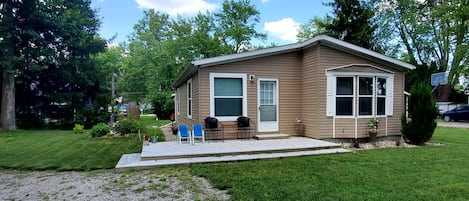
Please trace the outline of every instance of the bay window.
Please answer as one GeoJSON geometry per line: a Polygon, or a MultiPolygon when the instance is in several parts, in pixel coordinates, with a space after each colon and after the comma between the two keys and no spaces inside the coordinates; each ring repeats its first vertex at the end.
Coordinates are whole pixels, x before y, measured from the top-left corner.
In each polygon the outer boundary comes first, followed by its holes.
{"type": "Polygon", "coordinates": [[[393,79],[393,74],[375,73],[347,73],[333,72],[327,74],[327,107],[326,112],[327,116],[358,117],[383,116],[388,115],[392,115],[392,105],[393,91],[392,87],[393,79]]]}

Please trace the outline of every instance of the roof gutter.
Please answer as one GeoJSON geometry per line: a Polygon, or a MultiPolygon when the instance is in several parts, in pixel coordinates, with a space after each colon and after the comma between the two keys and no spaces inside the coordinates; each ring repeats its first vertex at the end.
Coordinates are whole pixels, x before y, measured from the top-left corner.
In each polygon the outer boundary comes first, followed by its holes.
{"type": "Polygon", "coordinates": [[[197,72],[198,68],[198,66],[194,65],[194,62],[190,62],[179,75],[176,79],[173,84],[173,87],[176,88],[182,84],[188,79],[195,73],[197,72]]]}

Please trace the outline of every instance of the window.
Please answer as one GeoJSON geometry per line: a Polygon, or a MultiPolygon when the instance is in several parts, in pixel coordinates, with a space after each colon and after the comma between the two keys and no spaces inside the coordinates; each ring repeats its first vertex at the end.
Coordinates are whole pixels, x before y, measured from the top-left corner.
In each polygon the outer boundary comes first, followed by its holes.
{"type": "Polygon", "coordinates": [[[358,107],[358,112],[360,116],[368,115],[372,115],[373,101],[373,91],[374,81],[373,83],[374,78],[372,77],[359,77],[359,85],[358,102],[359,100],[358,107]]]}
{"type": "Polygon", "coordinates": [[[378,76],[376,84],[377,107],[377,115],[385,115],[386,111],[386,94],[387,96],[386,89],[386,79],[384,78],[379,78],[378,76]]]}
{"type": "Polygon", "coordinates": [[[379,116],[392,115],[392,88],[393,76],[392,74],[350,73],[328,73],[327,78],[327,116],[346,116],[350,117],[369,116],[379,116]]]}
{"type": "Polygon", "coordinates": [[[180,112],[180,96],[181,96],[180,92],[180,88],[177,88],[176,97],[176,112],[179,116],[180,112]]]}
{"type": "Polygon", "coordinates": [[[211,116],[215,116],[221,120],[229,121],[234,120],[239,116],[246,116],[247,111],[246,84],[246,74],[216,73],[210,73],[211,99],[211,116]]]}
{"type": "Polygon", "coordinates": [[[353,97],[354,86],[353,88],[354,78],[352,77],[337,77],[336,102],[336,115],[341,116],[348,116],[353,115],[353,108],[354,96],[353,97]]]}
{"type": "Polygon", "coordinates": [[[192,118],[192,79],[189,79],[187,82],[187,110],[187,114],[189,118],[192,118]]]}

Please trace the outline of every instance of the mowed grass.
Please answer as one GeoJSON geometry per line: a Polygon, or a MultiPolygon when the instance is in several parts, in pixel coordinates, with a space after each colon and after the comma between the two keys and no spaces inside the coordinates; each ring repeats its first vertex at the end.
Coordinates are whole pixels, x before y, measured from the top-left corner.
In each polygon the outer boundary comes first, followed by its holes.
{"type": "Polygon", "coordinates": [[[431,141],[446,144],[441,147],[391,148],[361,151],[354,153],[299,157],[279,159],[193,165],[190,170],[193,174],[207,178],[215,187],[228,190],[233,200],[469,200],[469,129],[447,128],[438,127],[431,141]]]}
{"type": "Polygon", "coordinates": [[[140,116],[140,122],[141,122],[143,126],[147,127],[152,126],[160,126],[165,125],[171,123],[171,121],[169,120],[156,120],[156,116],[150,115],[142,115],[144,116],[140,116]]]}
{"type": "Polygon", "coordinates": [[[61,171],[76,170],[84,170],[105,169],[114,168],[123,153],[135,153],[141,151],[141,143],[137,135],[132,135],[125,137],[91,138],[86,133],[76,134],[71,131],[51,130],[42,130],[32,131],[28,130],[6,131],[0,130],[0,168],[27,170],[57,170],[61,171]]]}

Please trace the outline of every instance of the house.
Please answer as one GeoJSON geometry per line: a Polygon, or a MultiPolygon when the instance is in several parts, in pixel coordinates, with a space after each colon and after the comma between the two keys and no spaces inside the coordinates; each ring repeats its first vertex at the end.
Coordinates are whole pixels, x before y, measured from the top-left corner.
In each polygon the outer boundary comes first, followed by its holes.
{"type": "Polygon", "coordinates": [[[293,44],[193,61],[183,71],[173,84],[176,89],[175,104],[176,120],[181,124],[191,125],[195,123],[202,123],[206,117],[217,117],[225,126],[225,138],[235,138],[232,129],[238,116],[248,116],[256,123],[257,134],[298,134],[297,125],[301,122],[305,136],[318,139],[348,138],[348,139],[368,137],[368,123],[371,118],[378,118],[380,122],[378,137],[401,136],[401,116],[405,110],[404,101],[404,90],[405,70],[414,70],[415,66],[337,39],[322,35],[306,41],[293,44]]]}

